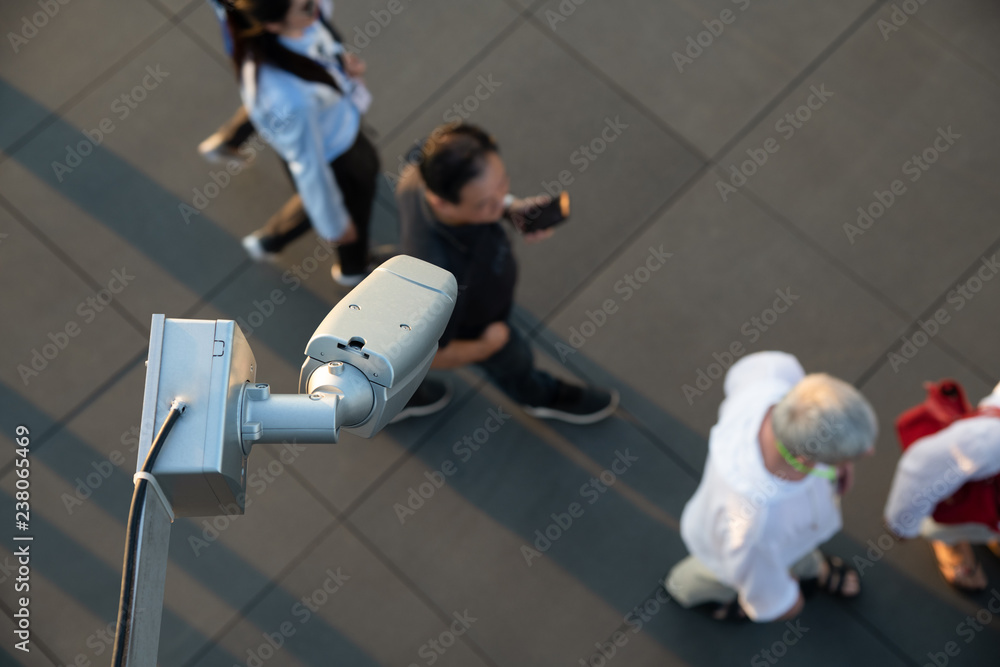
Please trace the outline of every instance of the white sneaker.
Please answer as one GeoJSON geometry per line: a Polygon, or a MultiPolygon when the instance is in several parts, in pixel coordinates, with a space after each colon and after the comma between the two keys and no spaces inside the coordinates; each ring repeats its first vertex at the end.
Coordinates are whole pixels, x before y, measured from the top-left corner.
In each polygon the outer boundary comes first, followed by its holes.
{"type": "Polygon", "coordinates": [[[226,145],[224,136],[218,132],[213,134],[199,144],[198,149],[199,154],[207,161],[212,164],[225,164],[231,162],[236,162],[242,167],[248,166],[252,161],[243,156],[240,152],[226,145]]]}
{"type": "Polygon", "coordinates": [[[340,264],[336,263],[331,268],[331,274],[333,281],[342,286],[349,287],[356,287],[369,274],[365,273],[345,275],[342,273],[340,264]]]}
{"type": "Polygon", "coordinates": [[[251,258],[255,261],[261,262],[266,261],[270,262],[276,260],[277,254],[265,250],[262,245],[259,237],[254,234],[250,234],[242,239],[242,244],[245,250],[251,258]]]}

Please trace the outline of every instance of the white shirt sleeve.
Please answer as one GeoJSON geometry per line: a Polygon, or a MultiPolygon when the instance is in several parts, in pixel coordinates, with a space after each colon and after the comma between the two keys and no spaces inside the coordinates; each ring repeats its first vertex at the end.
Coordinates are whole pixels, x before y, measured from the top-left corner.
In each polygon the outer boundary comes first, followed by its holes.
{"type": "Polygon", "coordinates": [[[750,354],[744,357],[735,363],[729,370],[726,376],[724,386],[725,396],[729,397],[762,381],[773,379],[788,383],[792,387],[805,377],[805,372],[798,360],[792,355],[787,353],[774,351],[767,351],[750,354]]]}
{"type": "Polygon", "coordinates": [[[916,441],[903,453],[896,470],[885,510],[886,523],[898,535],[909,538],[918,536],[921,520],[932,513],[937,504],[950,496],[968,481],[986,479],[1000,473],[1000,419],[989,417],[978,417],[959,421],[940,431],[916,441]]]}
{"type": "Polygon", "coordinates": [[[303,203],[304,208],[318,234],[327,241],[337,240],[346,232],[349,218],[341,193],[323,151],[324,141],[319,125],[317,109],[312,108],[316,101],[309,101],[288,110],[270,126],[270,131],[262,132],[267,140],[287,163],[303,203]]]}

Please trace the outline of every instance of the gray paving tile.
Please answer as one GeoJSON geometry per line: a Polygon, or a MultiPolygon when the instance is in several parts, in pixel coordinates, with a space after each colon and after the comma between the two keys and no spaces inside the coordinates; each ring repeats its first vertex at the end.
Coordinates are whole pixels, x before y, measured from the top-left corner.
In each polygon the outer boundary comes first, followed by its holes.
{"type": "Polygon", "coordinates": [[[206,4],[205,0],[147,0],[154,6],[159,5],[166,8],[173,13],[179,13],[193,5],[206,4]]]}
{"type": "Polygon", "coordinates": [[[946,3],[923,3],[915,13],[911,4],[904,10],[900,4],[900,12],[888,11],[888,17],[884,11],[879,18],[886,22],[878,26],[887,41],[899,33],[912,27],[904,17],[910,17],[942,35],[951,45],[969,55],[974,62],[992,71],[994,75],[1000,74],[1000,49],[994,37],[1000,25],[1000,9],[997,5],[976,0],[956,0],[946,3]]]}
{"type": "Polygon", "coordinates": [[[997,237],[994,212],[997,206],[996,167],[992,149],[1000,140],[994,120],[1000,108],[1000,88],[918,30],[903,30],[885,42],[873,18],[726,157],[720,160],[719,183],[725,186],[735,163],[752,175],[746,185],[809,236],[886,295],[912,317],[924,311],[997,237]],[[758,170],[747,150],[762,160],[767,139],[776,150],[758,170]],[[789,112],[805,120],[797,130],[782,123],[789,112]],[[821,107],[813,91],[825,89],[830,96],[821,107]],[[812,96],[815,112],[803,106],[812,96]],[[860,208],[875,219],[861,217],[860,208]],[[890,191],[895,181],[898,195],[890,191]]]}
{"type": "MultiPolygon", "coordinates": [[[[201,46],[207,46],[218,59],[224,60],[227,64],[231,62],[228,55],[225,51],[221,27],[214,11],[209,3],[205,0],[193,0],[193,9],[187,12],[182,25],[190,30],[202,40],[201,46]]],[[[184,6],[192,5],[192,0],[173,0],[184,6]]],[[[230,75],[234,89],[236,85],[235,75],[230,75]]]]}
{"type": "Polygon", "coordinates": [[[797,354],[808,371],[831,371],[849,381],[856,379],[902,330],[904,323],[841,272],[747,200],[736,196],[725,204],[718,199],[711,176],[704,177],[551,321],[551,328],[562,340],[562,347],[548,350],[555,358],[571,359],[576,353],[593,359],[621,382],[640,392],[644,397],[704,437],[714,422],[722,393],[719,379],[734,357],[753,351],[777,349],[797,354]],[[648,270],[660,262],[652,256],[661,250],[673,254],[655,271],[648,270]]]}
{"type": "Polygon", "coordinates": [[[679,501],[681,491],[664,487],[659,481],[671,470],[669,461],[620,421],[597,426],[578,451],[566,439],[535,420],[519,415],[505,419],[512,409],[480,397],[392,475],[351,517],[361,531],[441,607],[478,606],[483,618],[474,636],[499,664],[554,664],[589,655],[593,642],[612,633],[633,602],[644,597],[670,556],[681,557],[679,539],[662,522],[670,522],[670,507],[679,501]],[[609,443],[627,443],[628,455],[643,462],[625,470],[605,496],[591,488],[583,497],[580,486],[613,462],[617,454],[609,443]],[[545,554],[523,555],[536,537],[534,530],[546,530],[553,513],[566,513],[573,502],[586,509],[553,545],[538,544],[545,554]],[[627,535],[633,546],[621,550],[627,535]],[[495,581],[504,581],[502,592],[495,589],[495,581]]]}
{"type": "Polygon", "coordinates": [[[629,0],[611,3],[590,2],[583,4],[547,0],[534,13],[541,26],[563,40],[708,155],[714,154],[871,4],[865,0],[836,3],[785,1],[761,3],[744,0],[704,0],[696,2],[658,2],[654,0],[629,0]]]}
{"type": "MultiPolygon", "coordinates": [[[[996,266],[995,258],[997,254],[988,250],[974,261],[973,270],[965,273],[957,280],[944,296],[934,314],[939,316],[942,325],[935,329],[930,317],[918,321],[914,329],[914,334],[920,328],[937,336],[950,345],[964,358],[969,360],[991,379],[1000,379],[1000,348],[996,337],[990,333],[996,331],[1000,312],[1000,283],[993,281],[990,266],[996,266]],[[944,315],[938,314],[943,309],[944,315]],[[990,279],[983,280],[984,275],[990,279]]],[[[908,337],[912,340],[913,333],[908,337]]]]}
{"type": "MultiPolygon", "coordinates": [[[[115,619],[126,520],[135,464],[135,431],[141,410],[141,394],[145,373],[141,364],[32,455],[32,479],[36,492],[32,497],[32,526],[40,554],[33,564],[52,584],[41,586],[35,601],[40,617],[55,620],[62,629],[56,650],[68,656],[100,651],[87,643],[88,636],[115,619]]],[[[218,631],[317,535],[332,523],[332,517],[300,487],[281,460],[262,450],[252,454],[249,467],[247,496],[251,499],[246,516],[180,519],[173,525],[160,655],[168,664],[181,664],[218,631]]],[[[12,498],[5,493],[0,504],[12,511],[12,498]]],[[[14,488],[10,473],[1,488],[14,488]]]]}
{"type": "MultiPolygon", "coordinates": [[[[4,317],[0,329],[6,347],[0,379],[6,390],[22,398],[26,405],[16,410],[10,401],[0,408],[7,429],[24,419],[33,421],[38,416],[35,406],[52,420],[57,420],[142,349],[145,344],[143,336],[111,304],[120,296],[95,285],[87,284],[4,210],[0,210],[0,226],[7,235],[0,246],[0,277],[10,286],[3,298],[4,317]]],[[[101,271],[105,285],[120,267],[114,259],[105,257],[101,271]]],[[[123,297],[128,289],[115,282],[113,286],[123,297]]],[[[35,422],[29,426],[41,430],[47,424],[35,422]]]]}
{"type": "MultiPolygon", "coordinates": [[[[466,630],[451,617],[453,610],[461,617],[468,609],[432,609],[376,554],[344,528],[337,528],[278,582],[280,595],[267,595],[233,628],[217,644],[248,661],[251,652],[267,656],[265,633],[284,639],[273,660],[284,665],[348,664],[353,665],[406,665],[410,664],[479,665],[491,664],[469,640],[474,641],[479,622],[475,619],[466,630]],[[452,632],[449,625],[454,622],[463,632],[452,632]]],[[[195,665],[218,665],[218,656],[210,653],[195,665]]],[[[470,607],[468,618],[476,619],[477,611],[470,607]]]]}
{"type": "MultiPolygon", "coordinates": [[[[0,193],[99,283],[108,283],[112,270],[125,270],[134,277],[119,299],[138,321],[148,322],[151,302],[166,310],[183,311],[196,303],[197,295],[208,290],[246,258],[236,239],[214,221],[214,211],[185,225],[178,208],[186,200],[164,188],[107,146],[99,146],[71,173],[62,173],[62,183],[53,171],[52,162],[63,159],[68,146],[91,145],[72,125],[59,121],[0,166],[0,193]]],[[[138,133],[141,125],[138,121],[129,128],[138,133]]]]}
{"type": "Polygon", "coordinates": [[[522,196],[560,190],[561,175],[573,199],[573,218],[550,240],[532,247],[517,242],[522,267],[516,300],[540,317],[546,317],[559,302],[567,297],[641,225],[699,166],[698,160],[560,50],[534,25],[523,26],[438,100],[394,141],[383,147],[384,167],[398,175],[399,159],[413,143],[455,114],[453,106],[460,103],[468,121],[483,126],[497,137],[512,181],[512,191],[522,196]],[[501,84],[488,98],[480,103],[473,95],[477,89],[486,96],[482,79],[501,84]],[[534,71],[533,77],[523,77],[523,71],[534,71]]]}
{"type": "Polygon", "coordinates": [[[367,79],[375,101],[366,118],[380,133],[390,132],[413,110],[432,97],[436,90],[457,73],[518,17],[511,6],[501,0],[490,0],[474,3],[446,0],[431,4],[402,0],[402,10],[395,14],[389,12],[385,0],[367,0],[366,2],[336,3],[335,23],[344,36],[345,43],[358,53],[368,64],[367,79]]]}
{"type": "Polygon", "coordinates": [[[122,4],[109,1],[81,3],[39,3],[26,0],[17,0],[0,6],[0,23],[8,27],[4,48],[0,50],[0,71],[4,72],[4,82],[0,89],[0,99],[5,110],[5,120],[0,137],[0,149],[4,150],[56,108],[84,89],[101,73],[150,36],[166,25],[166,18],[144,2],[122,4]],[[95,39],[95,35],[107,34],[108,26],[114,26],[116,39],[95,39]],[[19,95],[25,95],[37,101],[38,105],[20,105],[19,95]],[[64,54],[68,57],[56,57],[53,53],[64,54]],[[53,61],[58,61],[59,67],[53,67],[53,61]]]}

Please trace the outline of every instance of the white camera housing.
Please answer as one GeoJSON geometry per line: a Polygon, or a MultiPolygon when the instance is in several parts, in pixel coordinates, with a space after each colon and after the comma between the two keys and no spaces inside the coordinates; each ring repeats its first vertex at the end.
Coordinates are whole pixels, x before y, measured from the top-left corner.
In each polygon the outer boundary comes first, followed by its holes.
{"type": "Polygon", "coordinates": [[[371,438],[403,408],[429,370],[457,298],[457,282],[449,272],[415,258],[400,256],[385,262],[330,311],[308,343],[297,395],[271,395],[268,384],[256,383],[256,364],[252,350],[238,326],[231,320],[181,320],[154,314],[152,321],[137,469],[141,468],[159,425],[163,423],[175,398],[188,405],[183,417],[177,421],[152,470],[176,516],[207,516],[244,513],[247,458],[254,443],[337,443],[341,427],[361,437],[371,438]]]}

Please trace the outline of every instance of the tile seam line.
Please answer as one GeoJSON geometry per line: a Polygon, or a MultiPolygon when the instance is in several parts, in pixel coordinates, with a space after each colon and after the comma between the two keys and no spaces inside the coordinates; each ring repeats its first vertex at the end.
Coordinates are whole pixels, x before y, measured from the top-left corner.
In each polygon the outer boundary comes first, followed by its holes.
{"type": "Polygon", "coordinates": [[[688,193],[701,178],[709,172],[711,165],[702,163],[678,185],[677,189],[669,195],[650,212],[634,231],[624,237],[621,243],[611,250],[605,258],[595,265],[592,271],[575,287],[554,305],[544,317],[538,318],[539,322],[535,327],[527,332],[527,339],[534,340],[543,328],[549,328],[552,321],[575,299],[593,284],[599,275],[620,258],[633,243],[646,233],[688,193]]]}
{"type": "MultiPolygon", "coordinates": [[[[292,466],[286,467],[291,476],[299,482],[300,486],[334,517],[338,527],[342,527],[350,533],[370,552],[420,601],[440,620],[447,622],[451,619],[437,603],[405,573],[354,524],[350,517],[382,484],[404,464],[413,457],[414,452],[429,441],[437,425],[434,426],[418,442],[415,446],[391,465],[375,480],[342,512],[328,499],[296,468],[292,466]]],[[[492,667],[499,667],[495,660],[476,642],[465,640],[476,654],[492,667]]],[[[303,551],[296,560],[301,561],[319,546],[319,542],[309,546],[309,553],[303,551]]],[[[471,400],[478,392],[474,390],[469,392],[468,397],[463,404],[471,400]]],[[[245,607],[240,613],[248,612],[250,607],[245,607]]],[[[443,423],[448,420],[442,419],[438,423],[443,423]]],[[[263,598],[256,601],[257,605],[263,598]]]]}
{"type": "Polygon", "coordinates": [[[952,53],[955,58],[984,78],[988,79],[995,85],[1000,86],[1000,76],[981,63],[966,51],[954,43],[945,35],[939,31],[932,25],[921,19],[918,14],[910,17],[918,27],[918,31],[922,30],[926,38],[937,43],[939,47],[952,53]]]}
{"type": "MultiPolygon", "coordinates": [[[[455,401],[454,409],[450,411],[448,415],[443,415],[409,448],[395,461],[380,474],[351,501],[340,513],[344,520],[348,520],[352,518],[355,512],[377,492],[387,480],[409,461],[414,458],[418,451],[430,441],[438,428],[454,418],[458,411],[472,400],[475,396],[479,395],[478,389],[486,380],[482,379],[461,401],[455,401]]],[[[310,483],[310,488],[314,488],[310,483]]]]}
{"type": "MultiPolygon", "coordinates": [[[[148,345],[141,350],[60,418],[53,423],[35,439],[32,450],[36,451],[87,409],[137,365],[148,357],[148,345]]],[[[206,295],[182,314],[180,318],[189,318],[208,303],[207,297],[218,293],[239,276],[240,268],[244,269],[252,265],[252,260],[246,260],[218,284],[209,289],[206,295]]],[[[0,478],[5,477],[15,467],[13,460],[0,468],[0,478]]],[[[146,338],[148,342],[148,332],[146,338]]]]}
{"type": "MultiPolygon", "coordinates": [[[[93,277],[66,252],[10,201],[4,195],[0,194],[0,207],[6,210],[19,224],[58,260],[88,287],[96,293],[106,287],[93,277]]],[[[113,298],[109,306],[130,326],[144,338],[148,340],[149,330],[122,304],[120,299],[113,298]]]]}
{"type": "Polygon", "coordinates": [[[387,148],[389,144],[402,134],[403,130],[414,122],[440,99],[447,90],[455,85],[477,65],[481,63],[490,55],[520,27],[526,22],[521,14],[516,14],[514,18],[490,41],[453,74],[449,77],[407,115],[394,126],[383,134],[376,144],[383,149],[387,148]]]}
{"type": "MultiPolygon", "coordinates": [[[[814,239],[777,211],[752,190],[740,192],[776,224],[818,254],[845,277],[882,304],[904,324],[901,334],[903,336],[917,328],[921,319],[926,318],[937,310],[953,288],[955,280],[951,281],[946,291],[930,300],[928,306],[914,317],[831,252],[825,246],[814,239]]],[[[932,342],[943,351],[953,357],[984,382],[990,384],[989,377],[979,365],[971,360],[946,341],[935,338],[932,342]]],[[[858,387],[864,386],[887,360],[887,354],[897,346],[897,340],[861,374],[856,381],[858,387]]],[[[961,281],[962,277],[970,275],[981,262],[977,260],[957,273],[956,280],[961,281]]],[[[1000,237],[980,253],[980,257],[1000,252],[1000,237]]]]}
{"type": "Polygon", "coordinates": [[[714,166],[737,146],[775,110],[778,106],[789,98],[791,94],[834,55],[846,41],[858,33],[862,26],[867,23],[889,0],[876,0],[838,34],[796,75],[765,105],[713,155],[710,161],[714,166]]]}
{"type": "MultiPolygon", "coordinates": [[[[37,437],[33,439],[31,447],[33,453],[48,443],[57,433],[66,428],[70,422],[90,407],[105,393],[137,365],[144,360],[147,354],[147,349],[143,348],[114,372],[61,417],[56,420],[37,437]]],[[[16,463],[12,460],[0,468],[0,478],[4,477],[14,469],[16,463]]]]}
{"type": "MultiPolygon", "coordinates": [[[[454,619],[421,588],[390,558],[383,552],[349,519],[345,519],[343,524],[345,529],[349,532],[393,574],[408,590],[448,627],[448,623],[454,619]]],[[[489,667],[499,667],[499,663],[490,656],[483,647],[469,636],[470,632],[468,630],[457,638],[470,647],[473,653],[482,659],[489,667]]]]}
{"type": "MultiPolygon", "coordinates": [[[[37,631],[33,631],[30,643],[38,647],[40,651],[54,666],[66,664],[59,660],[57,655],[48,645],[48,643],[37,638],[37,631]]],[[[17,623],[14,622],[12,609],[4,601],[0,600],[0,611],[11,619],[12,624],[16,627],[17,623]]]]}
{"type": "Polygon", "coordinates": [[[201,4],[201,0],[194,0],[175,14],[159,0],[145,0],[149,5],[169,19],[183,14],[182,20],[177,23],[177,28],[202,49],[203,52],[218,64],[235,79],[233,65],[231,61],[217,52],[199,35],[184,22],[201,4]]]}
{"type": "MultiPolygon", "coordinates": [[[[452,618],[390,558],[361,531],[348,516],[346,512],[341,512],[315,488],[315,486],[296,469],[292,467],[287,467],[290,473],[311,496],[332,515],[337,519],[338,523],[378,559],[389,572],[439,619],[447,623],[452,618]]],[[[460,638],[486,663],[492,667],[500,667],[478,643],[467,639],[464,633],[460,638]]],[[[371,486],[385,482],[381,475],[371,486]]],[[[400,460],[412,458],[404,455],[400,460]]],[[[309,557],[303,552],[302,557],[309,557]]],[[[393,471],[398,470],[398,465],[393,471]]],[[[318,548],[318,543],[313,549],[318,548]]]]}
{"type": "Polygon", "coordinates": [[[876,641],[888,649],[905,663],[911,667],[920,667],[922,663],[914,660],[885,633],[883,632],[860,611],[849,604],[837,606],[844,608],[847,615],[854,618],[857,623],[876,641]]]}
{"type": "Polygon", "coordinates": [[[563,38],[558,36],[554,30],[546,29],[537,15],[533,14],[527,20],[527,22],[596,79],[606,86],[621,99],[634,108],[644,117],[686,151],[704,163],[710,162],[711,158],[693,143],[686,136],[635,96],[626,88],[617,82],[614,77],[606,73],[563,38]]]}
{"type": "Polygon", "coordinates": [[[235,611],[229,620],[224,624],[201,646],[187,659],[182,663],[183,667],[191,667],[208,655],[212,648],[220,644],[221,640],[238,625],[241,620],[248,620],[248,615],[268,594],[281,587],[283,580],[297,568],[304,558],[311,553],[342,524],[338,519],[332,519],[331,523],[320,530],[314,538],[293,558],[280,570],[272,576],[268,577],[269,581],[241,607],[235,611]]]}
{"type": "MultiPolygon", "coordinates": [[[[648,219],[627,240],[626,244],[613,251],[591,276],[605,269],[624,252],[627,243],[633,241],[655,224],[656,219],[669,211],[675,201],[676,195],[682,192],[686,193],[690,188],[705,172],[709,172],[720,166],[718,161],[737,144],[794,90],[806,78],[817,69],[888,0],[876,0],[838,35],[753,118],[714,156],[702,158],[702,166],[648,219]]],[[[540,326],[546,326],[578,295],[592,283],[595,278],[587,278],[551,309],[548,315],[540,320],[540,326]]],[[[597,68],[581,55],[580,59],[592,68],[597,68]]],[[[535,337],[538,327],[529,333],[529,337],[535,337]]],[[[700,150],[694,155],[702,157],[700,150]]]]}
{"type": "MultiPolygon", "coordinates": [[[[955,357],[973,373],[988,385],[993,383],[988,374],[976,364],[966,360],[964,356],[946,341],[935,339],[932,343],[955,357]]],[[[928,306],[907,326],[902,335],[919,327],[919,322],[936,312],[946,300],[956,282],[952,280],[945,291],[930,301],[928,306]]],[[[859,387],[871,380],[875,374],[888,360],[888,354],[898,346],[898,339],[893,342],[872,365],[856,380],[859,387]]],[[[996,238],[982,253],[976,253],[980,256],[958,274],[958,282],[961,282],[963,277],[974,275],[977,267],[981,264],[983,256],[1000,252],[1000,238],[996,238]]]]}
{"type": "MultiPolygon", "coordinates": [[[[4,163],[72,109],[97,88],[108,81],[116,74],[121,71],[139,55],[149,49],[183,20],[187,15],[180,12],[172,17],[167,17],[166,22],[129,51],[124,54],[62,104],[45,116],[34,125],[26,130],[23,134],[0,152],[0,166],[4,163]]],[[[191,8],[197,7],[199,3],[192,3],[191,8]]]]}

